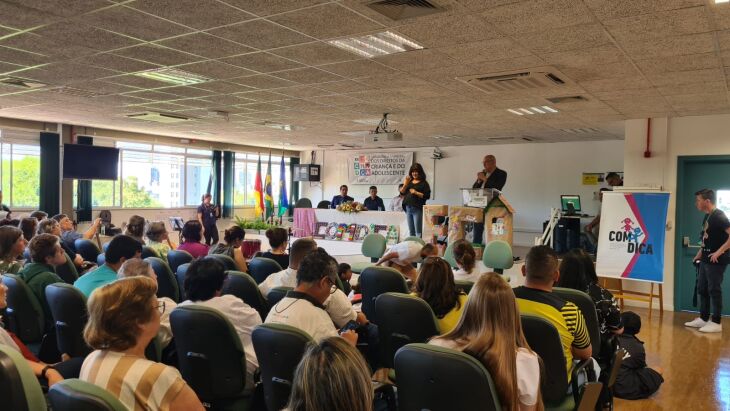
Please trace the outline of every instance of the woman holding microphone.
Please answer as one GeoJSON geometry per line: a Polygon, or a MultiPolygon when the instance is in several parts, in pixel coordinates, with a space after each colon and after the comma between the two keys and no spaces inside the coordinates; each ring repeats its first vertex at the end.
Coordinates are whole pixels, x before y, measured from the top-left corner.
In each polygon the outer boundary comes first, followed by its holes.
{"type": "Polygon", "coordinates": [[[399,191],[405,195],[402,204],[406,213],[410,236],[416,236],[420,238],[422,233],[422,223],[423,207],[428,199],[430,198],[431,190],[426,178],[423,168],[418,162],[411,166],[402,186],[399,191]]]}

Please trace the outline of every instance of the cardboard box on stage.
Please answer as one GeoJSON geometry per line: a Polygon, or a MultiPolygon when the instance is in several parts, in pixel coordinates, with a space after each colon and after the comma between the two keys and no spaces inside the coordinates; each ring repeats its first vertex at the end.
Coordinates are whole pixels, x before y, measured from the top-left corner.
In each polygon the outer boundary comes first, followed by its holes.
{"type": "Polygon", "coordinates": [[[435,244],[438,237],[442,234],[441,230],[446,218],[449,213],[449,205],[426,205],[423,207],[422,228],[422,237],[425,242],[435,244]]]}
{"type": "Polygon", "coordinates": [[[484,219],[485,225],[485,235],[487,243],[494,240],[502,240],[508,242],[512,247],[513,243],[513,218],[515,211],[503,195],[500,195],[493,198],[487,206],[484,219]]]}
{"type": "Polygon", "coordinates": [[[449,209],[449,217],[448,242],[451,243],[461,239],[465,239],[470,242],[474,242],[472,237],[475,223],[484,223],[484,210],[481,208],[461,206],[451,206],[449,209]]]}

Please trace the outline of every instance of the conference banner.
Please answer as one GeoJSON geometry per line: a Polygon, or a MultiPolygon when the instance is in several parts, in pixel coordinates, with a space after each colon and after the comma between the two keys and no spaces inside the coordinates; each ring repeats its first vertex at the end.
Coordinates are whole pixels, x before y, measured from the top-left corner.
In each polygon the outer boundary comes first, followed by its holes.
{"type": "Polygon", "coordinates": [[[669,198],[669,193],[649,193],[603,192],[596,269],[599,276],[663,283],[665,230],[669,198]]]}
{"type": "Polygon", "coordinates": [[[355,153],[348,157],[348,176],[350,184],[365,184],[376,185],[380,184],[393,185],[397,185],[403,181],[413,161],[413,152],[366,152],[364,153],[355,153]]]}

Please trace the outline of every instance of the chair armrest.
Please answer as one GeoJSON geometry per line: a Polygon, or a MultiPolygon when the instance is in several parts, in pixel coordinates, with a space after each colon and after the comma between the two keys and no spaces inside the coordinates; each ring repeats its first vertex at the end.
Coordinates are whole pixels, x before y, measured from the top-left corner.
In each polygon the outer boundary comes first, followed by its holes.
{"type": "Polygon", "coordinates": [[[595,380],[595,371],[593,368],[593,359],[587,359],[581,361],[573,366],[570,371],[571,377],[571,381],[572,391],[576,405],[577,403],[578,405],[580,398],[578,382],[578,374],[582,371],[586,371],[588,375],[588,379],[587,383],[595,380]]]}
{"type": "Polygon", "coordinates": [[[602,388],[603,384],[599,382],[589,382],[584,385],[584,389],[581,395],[580,402],[576,402],[576,411],[590,411],[595,410],[602,388]]]}

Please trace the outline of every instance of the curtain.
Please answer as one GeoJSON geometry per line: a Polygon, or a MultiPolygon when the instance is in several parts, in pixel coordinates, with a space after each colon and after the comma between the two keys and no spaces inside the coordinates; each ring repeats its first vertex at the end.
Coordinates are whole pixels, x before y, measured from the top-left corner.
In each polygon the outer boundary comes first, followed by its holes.
{"type": "Polygon", "coordinates": [[[294,172],[294,168],[300,164],[300,159],[296,157],[290,157],[290,176],[292,176],[292,180],[290,181],[290,185],[291,189],[289,195],[289,215],[293,215],[294,205],[299,198],[300,192],[300,183],[293,180],[294,172]]]}
{"type": "Polygon", "coordinates": [[[234,185],[235,159],[235,153],[228,151],[223,151],[223,193],[222,216],[224,218],[229,218],[233,217],[233,207],[234,185]]]}
{"type": "MultiPolygon", "coordinates": [[[[92,221],[92,180],[77,180],[77,193],[76,216],[78,221],[92,221]]],[[[89,145],[93,145],[93,138],[86,136],[79,136],[77,140],[77,144],[89,145]]]]}
{"type": "Polygon", "coordinates": [[[221,186],[222,152],[219,150],[214,150],[212,155],[211,172],[206,192],[212,194],[212,203],[220,207],[221,205],[221,186]]]}
{"type": "Polygon", "coordinates": [[[60,137],[58,133],[40,132],[40,179],[39,210],[45,211],[51,216],[59,213],[60,205],[60,185],[61,179],[60,172],[61,168],[60,163],[60,137]]]}

